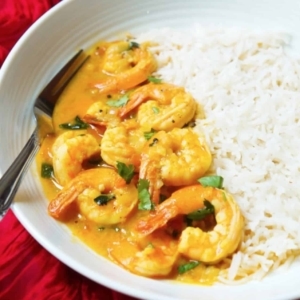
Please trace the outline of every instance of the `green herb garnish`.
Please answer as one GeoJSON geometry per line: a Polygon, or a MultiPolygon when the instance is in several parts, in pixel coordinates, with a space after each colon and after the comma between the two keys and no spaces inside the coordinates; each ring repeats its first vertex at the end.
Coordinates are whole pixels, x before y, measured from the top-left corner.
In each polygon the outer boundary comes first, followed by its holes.
{"type": "Polygon", "coordinates": [[[149,82],[157,84],[162,82],[162,79],[152,76],[148,76],[148,78],[147,78],[149,82]]]}
{"type": "Polygon", "coordinates": [[[76,130],[87,129],[89,125],[81,120],[79,116],[76,116],[73,123],[64,123],[59,125],[59,127],[63,129],[76,130]]]}
{"type": "Polygon", "coordinates": [[[215,210],[214,206],[212,205],[210,201],[206,200],[204,200],[204,203],[205,207],[201,209],[195,211],[191,213],[186,215],[186,218],[190,220],[200,220],[204,219],[207,215],[214,214],[215,210]]]}
{"type": "Polygon", "coordinates": [[[129,98],[127,94],[125,95],[123,95],[120,99],[116,100],[110,100],[106,102],[107,105],[113,107],[121,107],[125,105],[126,105],[126,104],[129,100],[129,98]]]}
{"type": "Polygon", "coordinates": [[[118,174],[125,180],[127,184],[129,184],[134,175],[134,166],[131,164],[127,166],[127,165],[121,162],[117,162],[117,166],[118,174]]]}
{"type": "Polygon", "coordinates": [[[151,200],[149,190],[148,192],[149,186],[149,181],[145,179],[139,179],[137,187],[138,191],[138,197],[139,201],[138,208],[140,210],[152,210],[154,207],[154,205],[152,201],[151,200]]]}
{"type": "Polygon", "coordinates": [[[193,269],[199,265],[201,263],[198,261],[190,261],[189,263],[178,266],[178,273],[181,274],[182,274],[192,269],[193,269]]]}
{"type": "Polygon", "coordinates": [[[156,107],[152,107],[152,112],[153,110],[154,114],[158,114],[160,110],[158,110],[160,109],[156,107]]]}
{"type": "Polygon", "coordinates": [[[129,50],[131,50],[135,48],[139,48],[140,46],[140,44],[136,42],[132,41],[130,41],[129,44],[129,50]]]}
{"type": "Polygon", "coordinates": [[[218,188],[223,188],[223,177],[215,175],[210,175],[212,176],[201,177],[203,178],[198,179],[198,181],[202,186],[206,187],[208,186],[218,188]]]}
{"type": "Polygon", "coordinates": [[[148,132],[144,132],[144,136],[146,140],[150,140],[156,132],[152,127],[151,130],[148,132]]]}
{"type": "Polygon", "coordinates": [[[107,205],[108,202],[114,199],[115,199],[115,195],[113,194],[102,194],[100,195],[94,199],[94,202],[100,206],[107,205]]]}
{"type": "Polygon", "coordinates": [[[41,168],[41,177],[44,178],[51,178],[53,174],[53,166],[49,164],[45,163],[42,163],[41,168]]]}
{"type": "Polygon", "coordinates": [[[102,231],[105,230],[105,227],[101,226],[102,227],[98,227],[98,231],[102,231]]]}

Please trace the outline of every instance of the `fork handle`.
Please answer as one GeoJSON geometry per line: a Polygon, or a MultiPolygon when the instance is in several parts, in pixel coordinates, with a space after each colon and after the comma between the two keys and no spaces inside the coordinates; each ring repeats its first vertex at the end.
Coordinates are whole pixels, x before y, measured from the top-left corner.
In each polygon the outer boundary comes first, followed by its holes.
{"type": "Polygon", "coordinates": [[[27,171],[36,153],[39,148],[39,142],[37,136],[37,127],[34,131],[27,142],[17,157],[8,169],[4,174],[0,180],[0,221],[1,221],[10,207],[23,177],[27,171]]]}

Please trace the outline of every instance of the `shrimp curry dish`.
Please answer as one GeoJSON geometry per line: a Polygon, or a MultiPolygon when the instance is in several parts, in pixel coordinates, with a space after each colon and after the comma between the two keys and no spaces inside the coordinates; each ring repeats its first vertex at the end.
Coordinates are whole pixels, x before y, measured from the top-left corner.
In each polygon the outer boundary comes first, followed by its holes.
{"type": "Polygon", "coordinates": [[[193,129],[196,118],[204,118],[204,113],[199,104],[185,88],[163,80],[155,75],[158,65],[147,43],[138,43],[133,40],[127,39],[110,42],[100,41],[88,51],[90,57],[65,90],[55,108],[52,120],[53,132],[44,140],[36,159],[44,191],[49,201],[48,212],[51,217],[67,225],[73,234],[99,254],[132,273],[153,278],[165,278],[185,282],[210,285],[217,281],[220,272],[230,265],[231,257],[240,247],[244,229],[244,218],[234,198],[223,184],[223,178],[211,172],[212,155],[204,136],[193,129]]]}

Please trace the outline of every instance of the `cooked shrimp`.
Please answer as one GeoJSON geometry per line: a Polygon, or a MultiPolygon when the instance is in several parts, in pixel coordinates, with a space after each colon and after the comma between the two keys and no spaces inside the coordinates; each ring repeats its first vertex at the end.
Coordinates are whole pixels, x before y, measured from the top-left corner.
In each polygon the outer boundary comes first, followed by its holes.
{"type": "Polygon", "coordinates": [[[132,242],[125,240],[120,243],[121,244],[112,245],[110,252],[113,259],[132,272],[143,276],[154,277],[166,276],[171,272],[179,254],[178,251],[178,242],[165,235],[164,237],[159,239],[155,238],[150,240],[147,245],[142,245],[146,243],[132,242]]]}
{"type": "Polygon", "coordinates": [[[71,203],[76,202],[78,206],[79,213],[89,220],[101,225],[116,224],[125,221],[127,217],[136,205],[138,200],[137,188],[132,184],[126,184],[124,179],[119,176],[115,170],[107,168],[95,168],[83,171],[67,184],[51,202],[48,207],[48,211],[51,216],[58,219],[62,218],[68,210],[71,203]],[[102,195],[104,199],[102,203],[96,204],[95,199],[102,195]]]}
{"type": "Polygon", "coordinates": [[[100,147],[96,139],[90,134],[86,133],[86,131],[67,131],[58,136],[54,143],[52,147],[53,164],[54,174],[58,182],[63,186],[65,185],[79,173],[82,169],[82,165],[84,161],[93,156],[100,156],[100,147]]]}
{"type": "Polygon", "coordinates": [[[151,124],[151,127],[155,130],[170,130],[176,127],[182,127],[194,118],[196,111],[197,105],[193,97],[182,88],[167,83],[159,84],[150,83],[137,89],[130,95],[130,99],[124,107],[120,109],[120,116],[123,117],[135,108],[139,106],[137,113],[137,121],[143,126],[151,124]]]}
{"type": "Polygon", "coordinates": [[[117,108],[111,107],[101,101],[98,101],[91,105],[82,119],[87,123],[95,125],[106,126],[112,125],[110,126],[116,125],[122,121],[118,115],[117,108]]]}
{"type": "Polygon", "coordinates": [[[212,231],[204,232],[199,228],[189,227],[183,230],[179,242],[178,251],[189,258],[209,263],[215,263],[233,253],[239,245],[243,235],[244,219],[239,208],[232,195],[223,190],[211,187],[204,187],[200,185],[194,185],[180,189],[175,192],[166,200],[161,204],[157,206],[155,212],[149,215],[146,219],[139,222],[136,229],[143,235],[147,235],[166,224],[171,219],[180,214],[186,215],[196,210],[203,208],[205,200],[209,201],[214,206],[215,212],[216,225],[212,231]]]}
{"type": "Polygon", "coordinates": [[[139,170],[140,164],[140,156],[143,148],[147,141],[144,136],[144,133],[141,127],[136,123],[134,119],[126,120],[115,127],[111,127],[107,128],[103,136],[101,143],[101,155],[104,161],[110,165],[116,166],[117,162],[121,162],[127,165],[132,164],[135,168],[135,170],[139,170]]]}
{"type": "Polygon", "coordinates": [[[203,137],[198,136],[191,128],[176,128],[169,132],[161,131],[155,134],[148,142],[145,147],[141,156],[140,178],[149,180],[149,191],[153,202],[157,203],[159,199],[159,190],[162,185],[171,186],[177,186],[190,185],[196,183],[198,178],[204,175],[210,166],[212,159],[210,151],[203,137]]]}
{"type": "Polygon", "coordinates": [[[106,49],[102,70],[110,77],[93,85],[102,93],[104,93],[119,90],[125,90],[130,89],[145,81],[151,73],[155,71],[157,67],[157,64],[153,56],[150,51],[148,51],[145,45],[132,44],[131,42],[123,41],[114,42],[106,49]]]}

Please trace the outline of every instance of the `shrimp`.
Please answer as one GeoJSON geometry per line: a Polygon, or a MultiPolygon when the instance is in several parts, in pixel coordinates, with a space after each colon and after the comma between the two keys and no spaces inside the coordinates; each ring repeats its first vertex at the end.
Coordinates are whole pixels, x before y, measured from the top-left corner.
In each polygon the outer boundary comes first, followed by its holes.
{"type": "Polygon", "coordinates": [[[156,61],[151,53],[145,45],[138,45],[140,44],[124,41],[120,41],[114,42],[106,49],[102,71],[110,77],[93,85],[102,93],[120,90],[127,90],[132,88],[145,81],[151,73],[155,71],[157,67],[156,61]]]}
{"type": "Polygon", "coordinates": [[[129,100],[125,106],[120,109],[120,116],[123,117],[135,108],[139,106],[137,113],[137,121],[143,126],[150,124],[153,129],[157,131],[162,130],[168,131],[176,127],[182,127],[193,119],[196,113],[197,105],[191,94],[185,92],[184,88],[178,87],[174,85],[165,83],[159,84],[150,83],[137,89],[130,95],[129,100]]]}
{"type": "Polygon", "coordinates": [[[116,166],[117,162],[121,162],[127,165],[133,165],[136,171],[139,170],[140,164],[140,156],[143,148],[147,141],[144,136],[144,132],[140,126],[136,123],[134,119],[130,119],[121,123],[115,127],[111,127],[107,128],[103,136],[101,143],[101,155],[104,161],[109,165],[116,166]]]}
{"type": "Polygon", "coordinates": [[[176,128],[169,132],[161,131],[155,134],[147,143],[141,155],[140,178],[149,180],[149,190],[153,203],[158,203],[159,197],[159,190],[163,185],[170,186],[181,186],[195,184],[200,177],[206,173],[210,166],[212,161],[212,157],[209,149],[203,137],[198,135],[190,128],[176,128]]]}
{"type": "Polygon", "coordinates": [[[85,131],[67,131],[58,136],[54,143],[52,147],[52,155],[54,174],[59,184],[63,186],[65,185],[72,179],[82,170],[82,166],[83,162],[91,157],[98,156],[100,160],[100,147],[95,137],[85,131]]]}
{"type": "Polygon", "coordinates": [[[48,209],[48,213],[53,217],[57,219],[62,219],[70,207],[72,203],[76,202],[80,214],[89,220],[101,225],[107,225],[120,223],[125,221],[127,217],[136,205],[138,201],[138,197],[137,190],[133,183],[127,185],[123,178],[119,176],[115,170],[107,168],[96,168],[83,171],[67,184],[49,204],[48,209]],[[102,196],[104,200],[98,204],[96,203],[96,199],[102,196]]]}
{"type": "Polygon", "coordinates": [[[95,125],[106,126],[106,127],[110,125],[112,125],[110,126],[116,125],[122,121],[118,115],[118,111],[116,108],[108,106],[108,105],[100,101],[97,102],[96,102],[91,105],[82,119],[87,123],[95,125]]]}
{"type": "Polygon", "coordinates": [[[143,235],[148,235],[157,229],[162,227],[171,219],[180,214],[186,215],[196,210],[203,208],[205,200],[209,201],[214,207],[215,213],[216,225],[212,231],[204,232],[200,228],[192,227],[187,227],[182,231],[179,242],[178,249],[179,253],[191,259],[197,260],[208,263],[216,263],[234,252],[238,247],[241,241],[243,235],[244,219],[239,208],[232,195],[224,190],[211,187],[204,187],[200,185],[193,185],[178,190],[171,195],[172,196],[156,207],[155,212],[151,214],[144,220],[140,220],[137,225],[138,232],[143,235]]]}
{"type": "Polygon", "coordinates": [[[125,240],[120,242],[120,244],[114,244],[110,249],[110,254],[114,260],[133,273],[148,277],[161,277],[170,274],[179,255],[178,250],[178,241],[172,240],[169,236],[165,235],[160,238],[150,238],[147,244],[145,246],[145,242],[125,240]]]}

